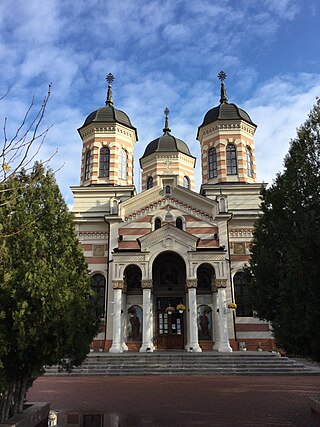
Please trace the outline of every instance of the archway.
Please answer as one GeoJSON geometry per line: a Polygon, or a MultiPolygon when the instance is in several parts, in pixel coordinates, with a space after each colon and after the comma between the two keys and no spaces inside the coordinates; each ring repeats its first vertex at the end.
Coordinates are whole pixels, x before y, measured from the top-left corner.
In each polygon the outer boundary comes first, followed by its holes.
{"type": "Polygon", "coordinates": [[[183,349],[185,344],[185,311],[177,309],[178,304],[185,306],[186,265],[182,257],[175,253],[170,251],[166,251],[158,255],[153,264],[153,286],[155,309],[156,345],[158,349],[183,349]]]}

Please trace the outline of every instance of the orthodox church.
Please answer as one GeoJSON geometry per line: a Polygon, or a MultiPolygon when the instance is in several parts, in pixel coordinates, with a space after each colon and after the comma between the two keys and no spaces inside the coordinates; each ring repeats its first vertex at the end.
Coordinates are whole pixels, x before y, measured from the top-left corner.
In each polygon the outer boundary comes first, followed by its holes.
{"type": "Polygon", "coordinates": [[[256,126],[247,113],[236,105],[228,102],[225,85],[226,73],[220,72],[218,76],[221,82],[220,103],[206,112],[196,134],[201,148],[201,187],[198,194],[194,189],[194,171],[196,159],[190,151],[187,143],[172,134],[168,120],[169,109],[165,109],[165,122],[162,134],[147,144],[143,155],[139,160],[142,173],[142,191],[138,194],[133,183],[134,146],[138,140],[138,134],[128,115],[114,106],[112,91],[113,75],[107,75],[108,87],[106,104],[88,115],[78,131],[82,141],[82,152],[80,185],[72,187],[76,228],[92,276],[92,286],[98,297],[101,328],[92,345],[92,349],[114,353],[127,351],[146,352],[178,350],[192,352],[210,351],[229,352],[246,348],[271,350],[273,342],[269,324],[256,319],[246,299],[246,283],[242,269],[249,259],[254,222],[259,214],[259,194],[261,184],[256,182],[256,170],[254,136],[256,126]]]}

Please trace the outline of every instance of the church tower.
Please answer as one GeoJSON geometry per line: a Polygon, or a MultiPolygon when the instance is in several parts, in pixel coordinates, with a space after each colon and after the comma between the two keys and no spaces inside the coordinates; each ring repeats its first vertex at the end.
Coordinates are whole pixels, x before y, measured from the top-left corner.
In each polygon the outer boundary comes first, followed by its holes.
{"type": "Polygon", "coordinates": [[[168,120],[169,109],[165,107],[165,126],[163,129],[163,135],[150,142],[147,146],[143,155],[140,160],[140,164],[142,169],[142,191],[153,187],[160,184],[160,176],[173,176],[177,179],[177,184],[193,191],[194,191],[194,170],[196,159],[192,156],[186,143],[172,135],[168,120]]]}
{"type": "Polygon", "coordinates": [[[81,176],[80,180],[81,186],[103,185],[114,186],[122,186],[133,185],[133,153],[134,145],[138,139],[136,129],[131,123],[130,119],[127,114],[122,111],[115,108],[112,96],[112,84],[114,77],[110,72],[107,77],[108,85],[107,97],[105,106],[100,108],[88,115],[82,127],[78,129],[80,135],[83,142],[81,166],[81,176]]]}
{"type": "Polygon", "coordinates": [[[202,123],[198,128],[197,138],[201,146],[202,176],[202,184],[241,183],[256,183],[256,167],[254,142],[253,138],[257,126],[252,121],[249,115],[242,109],[232,103],[228,103],[225,85],[226,74],[221,71],[218,76],[221,82],[221,91],[220,104],[207,112],[202,123]]]}

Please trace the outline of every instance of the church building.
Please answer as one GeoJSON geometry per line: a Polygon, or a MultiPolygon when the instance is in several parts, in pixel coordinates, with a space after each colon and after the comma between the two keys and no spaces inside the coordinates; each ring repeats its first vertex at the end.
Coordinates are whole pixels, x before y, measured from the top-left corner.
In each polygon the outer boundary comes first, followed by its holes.
{"type": "Polygon", "coordinates": [[[92,277],[92,286],[98,297],[101,320],[100,331],[91,345],[94,350],[121,353],[125,351],[148,352],[178,350],[192,352],[210,351],[229,352],[241,349],[256,350],[260,347],[266,350],[272,350],[273,340],[269,324],[255,318],[246,298],[246,283],[242,268],[248,263],[254,223],[260,212],[259,192],[262,184],[256,182],[256,169],[254,135],[257,126],[243,109],[228,101],[225,85],[226,73],[220,72],[218,76],[221,82],[220,103],[206,112],[197,132],[201,150],[201,187],[199,193],[194,188],[194,171],[196,159],[190,151],[187,143],[173,135],[169,126],[169,109],[165,109],[163,133],[145,145],[144,155],[140,158],[142,192],[138,193],[133,182],[134,147],[138,140],[138,133],[127,114],[114,106],[112,90],[113,76],[108,74],[108,91],[105,105],[88,115],[83,124],[78,130],[82,141],[82,152],[80,185],[72,187],[76,227],[92,277]]]}

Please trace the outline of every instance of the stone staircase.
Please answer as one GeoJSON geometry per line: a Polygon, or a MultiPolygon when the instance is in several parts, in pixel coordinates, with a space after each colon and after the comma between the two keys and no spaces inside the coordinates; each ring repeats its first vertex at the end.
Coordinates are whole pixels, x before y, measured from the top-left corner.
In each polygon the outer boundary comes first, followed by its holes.
{"type": "Polygon", "coordinates": [[[191,353],[183,352],[127,353],[120,354],[100,353],[90,353],[84,362],[80,367],[73,369],[71,373],[59,372],[57,367],[47,367],[45,375],[92,376],[107,376],[186,375],[296,375],[320,375],[320,367],[315,368],[304,364],[298,361],[266,352],[240,352],[230,353],[217,353],[213,352],[191,353]]]}

